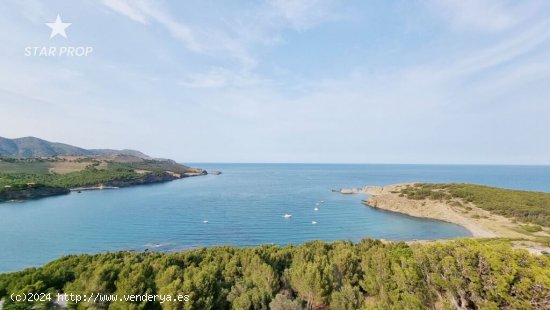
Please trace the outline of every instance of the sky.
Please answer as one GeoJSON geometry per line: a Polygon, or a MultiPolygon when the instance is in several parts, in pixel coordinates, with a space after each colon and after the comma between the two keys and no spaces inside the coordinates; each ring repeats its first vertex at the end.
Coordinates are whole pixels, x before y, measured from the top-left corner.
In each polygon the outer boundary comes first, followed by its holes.
{"type": "Polygon", "coordinates": [[[134,148],[156,157],[170,158],[183,162],[409,163],[458,164],[550,164],[550,1],[434,0],[411,1],[313,0],[217,1],[198,0],[180,1],[111,0],[95,1],[36,1],[0,0],[0,136],[11,138],[33,136],[88,148],[134,148]],[[91,47],[94,51],[85,56],[45,56],[25,54],[27,48],[91,47]],[[67,25],[65,35],[55,35],[46,23],[54,23],[58,14],[67,25]]]}

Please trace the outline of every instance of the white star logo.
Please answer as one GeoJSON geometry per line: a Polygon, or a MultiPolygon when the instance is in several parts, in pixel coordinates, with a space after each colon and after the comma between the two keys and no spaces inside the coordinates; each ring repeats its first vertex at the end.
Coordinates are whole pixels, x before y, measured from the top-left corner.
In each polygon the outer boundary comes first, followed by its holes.
{"type": "Polygon", "coordinates": [[[62,22],[62,21],[59,14],[58,14],[56,19],[55,22],[51,23],[45,23],[46,25],[52,29],[51,36],[50,34],[50,39],[54,37],[59,34],[65,38],[67,38],[67,36],[65,32],[65,29],[71,25],[73,23],[66,23],[62,22]]]}

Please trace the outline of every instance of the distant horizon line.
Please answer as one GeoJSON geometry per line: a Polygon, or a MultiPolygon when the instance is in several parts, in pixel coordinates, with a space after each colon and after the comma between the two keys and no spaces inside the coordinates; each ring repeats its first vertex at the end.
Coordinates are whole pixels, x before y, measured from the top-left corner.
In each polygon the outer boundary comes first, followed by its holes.
{"type": "Polygon", "coordinates": [[[279,164],[282,165],[286,164],[305,165],[402,165],[435,166],[520,166],[543,167],[550,167],[550,164],[512,164],[508,163],[504,164],[500,163],[491,164],[483,163],[371,163],[363,163],[359,162],[355,163],[331,162],[220,162],[199,162],[177,161],[178,163],[193,164],[270,164],[275,165],[279,164]]]}

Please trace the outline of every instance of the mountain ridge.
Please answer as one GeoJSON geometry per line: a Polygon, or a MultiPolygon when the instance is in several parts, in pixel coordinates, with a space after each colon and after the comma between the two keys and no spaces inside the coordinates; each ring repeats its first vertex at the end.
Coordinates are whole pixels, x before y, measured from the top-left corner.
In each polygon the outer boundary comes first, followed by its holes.
{"type": "Polygon", "coordinates": [[[0,156],[25,158],[32,157],[44,157],[67,156],[90,156],[113,155],[129,155],[145,159],[151,159],[151,157],[137,150],[125,149],[120,150],[108,149],[87,149],[63,143],[49,141],[31,136],[30,136],[11,139],[3,137],[0,137],[0,156]]]}

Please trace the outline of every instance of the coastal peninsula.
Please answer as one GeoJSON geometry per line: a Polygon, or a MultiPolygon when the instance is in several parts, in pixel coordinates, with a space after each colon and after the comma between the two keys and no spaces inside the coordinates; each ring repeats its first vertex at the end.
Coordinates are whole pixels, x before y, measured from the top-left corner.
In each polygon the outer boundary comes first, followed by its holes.
{"type": "Polygon", "coordinates": [[[474,238],[503,238],[510,239],[516,247],[523,248],[535,254],[550,252],[550,193],[545,193],[503,189],[471,184],[440,184],[418,183],[403,183],[384,186],[368,186],[358,189],[342,189],[341,192],[347,194],[361,193],[371,195],[362,202],[367,206],[417,217],[434,219],[457,224],[469,230],[474,238]]]}
{"type": "Polygon", "coordinates": [[[88,150],[64,144],[51,142],[32,137],[13,139],[0,138],[0,202],[15,200],[25,200],[67,194],[71,191],[79,192],[83,190],[115,188],[163,182],[207,174],[205,170],[194,168],[179,164],[172,160],[153,158],[141,152],[133,150],[122,150],[98,149],[88,150]]]}

